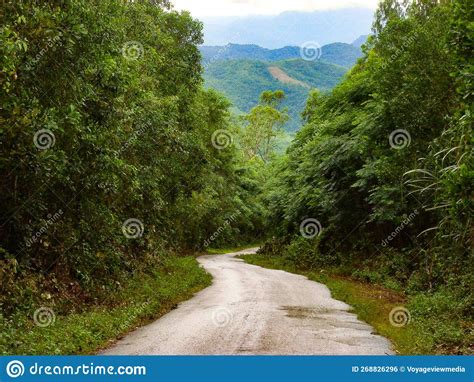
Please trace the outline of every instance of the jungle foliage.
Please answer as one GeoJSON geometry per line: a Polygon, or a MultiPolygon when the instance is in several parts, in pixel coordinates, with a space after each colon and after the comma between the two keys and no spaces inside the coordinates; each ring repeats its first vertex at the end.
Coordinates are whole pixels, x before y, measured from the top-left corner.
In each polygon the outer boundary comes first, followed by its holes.
{"type": "MultiPolygon", "coordinates": [[[[303,116],[306,122],[285,155],[273,164],[273,175],[267,183],[265,197],[270,225],[276,238],[263,250],[269,254],[283,254],[289,262],[306,269],[337,268],[343,273],[374,283],[380,283],[407,293],[426,293],[422,312],[427,313],[431,301],[431,311],[439,310],[438,320],[444,315],[446,320],[459,319],[472,323],[473,243],[474,178],[472,140],[472,62],[473,40],[472,19],[473,5],[464,0],[450,2],[422,1],[413,2],[386,0],[380,4],[373,27],[373,34],[364,48],[365,56],[330,94],[322,95],[315,90],[310,96],[303,116]],[[312,218],[320,221],[320,226],[313,225],[311,233],[321,232],[310,239],[303,237],[305,220],[312,218]]],[[[472,325],[458,326],[457,340],[472,331],[472,325]]]]}
{"type": "Polygon", "coordinates": [[[250,202],[259,189],[241,164],[234,145],[223,150],[213,142],[214,131],[227,131],[231,125],[227,101],[215,92],[203,90],[201,58],[197,45],[202,43],[202,25],[187,13],[174,11],[167,1],[57,0],[53,1],[8,1],[2,5],[0,35],[0,146],[0,214],[0,318],[21,311],[32,312],[39,302],[55,296],[72,296],[87,299],[97,296],[97,288],[111,293],[120,288],[120,281],[159,262],[164,253],[197,251],[203,248],[205,240],[218,231],[213,244],[239,244],[259,235],[262,223],[250,202]],[[226,224],[229,216],[234,216],[233,224],[226,224]],[[130,228],[124,223],[135,218],[130,228]]]}

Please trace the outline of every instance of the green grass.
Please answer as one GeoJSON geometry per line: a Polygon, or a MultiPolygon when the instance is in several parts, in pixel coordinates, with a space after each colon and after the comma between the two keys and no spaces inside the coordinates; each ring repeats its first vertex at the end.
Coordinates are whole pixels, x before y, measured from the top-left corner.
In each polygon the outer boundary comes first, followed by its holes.
{"type": "Polygon", "coordinates": [[[114,296],[113,301],[121,301],[113,307],[105,303],[86,310],[80,313],[74,313],[66,315],[57,315],[54,323],[44,328],[36,326],[31,317],[25,318],[25,315],[7,320],[0,317],[0,355],[16,354],[33,355],[50,355],[91,354],[111,344],[117,339],[139,326],[154,320],[173,309],[179,302],[189,299],[196,292],[211,284],[212,278],[198,264],[195,258],[191,257],[178,258],[171,257],[153,271],[137,275],[129,280],[122,288],[119,296],[114,296]]]}
{"type": "Polygon", "coordinates": [[[403,355],[454,354],[472,354],[473,327],[472,322],[468,322],[460,316],[452,315],[452,305],[455,298],[442,292],[432,295],[418,295],[408,299],[403,294],[377,285],[365,283],[346,277],[337,276],[326,271],[311,271],[299,269],[285,261],[282,257],[273,257],[258,254],[241,256],[246,262],[267,268],[284,270],[293,273],[305,275],[311,280],[325,284],[330,290],[334,298],[350,304],[359,318],[374,327],[377,333],[389,339],[392,343],[396,352],[403,355]],[[391,325],[389,319],[390,313],[394,307],[407,307],[411,314],[411,320],[409,324],[401,328],[391,325]]]}

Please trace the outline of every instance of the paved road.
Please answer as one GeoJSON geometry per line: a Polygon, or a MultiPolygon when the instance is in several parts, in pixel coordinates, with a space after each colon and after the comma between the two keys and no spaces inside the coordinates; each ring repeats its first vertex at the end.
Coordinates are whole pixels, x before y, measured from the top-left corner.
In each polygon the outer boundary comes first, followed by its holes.
{"type": "Polygon", "coordinates": [[[370,326],[358,320],[354,314],[347,312],[351,308],[345,303],[332,299],[326,286],[309,280],[302,276],[276,270],[271,270],[247,264],[234,256],[256,251],[248,250],[237,253],[222,255],[206,255],[198,259],[202,266],[214,276],[213,284],[160,319],[129,334],[102,354],[117,355],[136,355],[169,354],[176,355],[199,354],[274,354],[335,355],[374,355],[393,354],[390,344],[385,338],[374,334],[370,326]]]}

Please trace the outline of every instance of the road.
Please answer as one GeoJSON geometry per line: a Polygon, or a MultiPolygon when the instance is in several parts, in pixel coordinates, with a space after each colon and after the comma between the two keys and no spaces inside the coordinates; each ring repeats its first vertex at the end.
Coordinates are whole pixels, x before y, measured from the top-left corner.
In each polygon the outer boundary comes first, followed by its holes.
{"type": "Polygon", "coordinates": [[[248,264],[235,256],[256,251],[249,250],[225,255],[208,255],[200,257],[198,261],[214,277],[213,284],[158,320],[131,333],[101,354],[110,355],[207,355],[211,354],[228,355],[274,354],[283,355],[373,355],[393,354],[390,343],[383,337],[373,334],[373,329],[349,312],[350,307],[345,303],[332,299],[327,287],[301,276],[277,270],[271,270],[248,264]]]}

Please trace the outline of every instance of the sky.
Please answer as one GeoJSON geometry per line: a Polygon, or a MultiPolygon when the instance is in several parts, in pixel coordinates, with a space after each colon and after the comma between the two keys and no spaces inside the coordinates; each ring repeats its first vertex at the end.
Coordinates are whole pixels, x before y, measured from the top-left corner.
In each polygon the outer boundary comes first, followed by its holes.
{"type": "Polygon", "coordinates": [[[287,11],[310,11],[334,9],[359,7],[375,9],[379,0],[170,0],[175,4],[175,8],[179,10],[189,10],[194,17],[236,16],[255,15],[272,15],[281,13],[287,11]]]}

